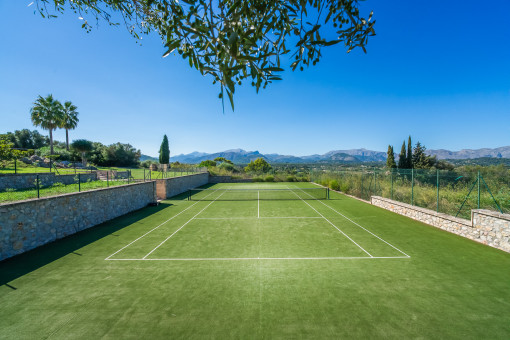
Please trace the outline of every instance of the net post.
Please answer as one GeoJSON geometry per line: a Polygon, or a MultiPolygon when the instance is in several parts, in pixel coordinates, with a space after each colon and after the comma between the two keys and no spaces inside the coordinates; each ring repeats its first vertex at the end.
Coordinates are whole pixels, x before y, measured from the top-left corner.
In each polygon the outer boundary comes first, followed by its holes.
{"type": "Polygon", "coordinates": [[[328,186],[327,191],[327,200],[331,199],[330,198],[330,190],[328,186]]]}

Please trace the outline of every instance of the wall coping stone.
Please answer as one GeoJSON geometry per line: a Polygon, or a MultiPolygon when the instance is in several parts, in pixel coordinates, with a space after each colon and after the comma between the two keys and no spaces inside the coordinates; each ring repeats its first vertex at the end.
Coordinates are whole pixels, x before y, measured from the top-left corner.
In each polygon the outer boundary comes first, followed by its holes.
{"type": "Polygon", "coordinates": [[[152,181],[139,182],[103,188],[94,189],[85,191],[69,193],[38,198],[29,199],[25,200],[21,200],[12,202],[0,203],[0,208],[6,208],[20,204],[24,204],[25,203],[34,201],[35,202],[43,202],[46,200],[50,200],[62,197],[78,195],[101,191],[118,189],[123,187],[130,186],[139,185],[150,182],[155,182],[154,180],[152,181]]]}
{"type": "Polygon", "coordinates": [[[395,205],[421,212],[429,215],[434,216],[471,227],[473,227],[472,221],[460,218],[455,217],[447,214],[441,213],[428,209],[408,204],[382,197],[378,196],[371,196],[371,204],[374,199],[380,200],[394,205],[395,205]]]}
{"type": "MultiPolygon", "coordinates": [[[[31,176],[37,175],[50,176],[64,176],[62,175],[58,175],[54,172],[42,172],[38,173],[19,173],[13,174],[15,173],[0,174],[0,177],[7,177],[12,176],[12,177],[31,176]]],[[[69,174],[63,174],[66,175],[71,175],[69,174]]],[[[72,175],[74,175],[73,173],[72,175]]]]}
{"type": "Polygon", "coordinates": [[[509,221],[510,221],[510,214],[500,213],[496,211],[494,211],[483,209],[473,209],[472,211],[472,215],[475,213],[482,215],[484,215],[494,217],[499,219],[503,219],[509,221]]]}

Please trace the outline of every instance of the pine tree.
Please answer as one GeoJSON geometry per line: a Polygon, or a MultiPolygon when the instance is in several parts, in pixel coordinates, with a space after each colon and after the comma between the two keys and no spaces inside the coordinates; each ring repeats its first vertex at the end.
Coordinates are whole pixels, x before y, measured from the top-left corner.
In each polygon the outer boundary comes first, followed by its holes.
{"type": "Polygon", "coordinates": [[[426,147],[419,142],[417,142],[415,149],[414,147],[413,158],[413,162],[414,168],[421,169],[430,169],[436,164],[437,160],[435,156],[433,157],[426,154],[426,147]]]}
{"type": "Polygon", "coordinates": [[[408,169],[412,169],[413,167],[413,156],[412,147],[411,136],[409,136],[408,141],[407,150],[407,154],[406,158],[407,162],[407,167],[408,169]]]}
{"type": "Polygon", "coordinates": [[[160,149],[159,154],[159,160],[160,164],[169,164],[170,160],[170,154],[168,138],[167,137],[165,133],[160,149]]]}
{"type": "Polygon", "coordinates": [[[406,157],[406,147],[405,140],[402,145],[401,151],[399,155],[398,168],[401,169],[406,169],[408,163],[406,157]]]}
{"type": "Polygon", "coordinates": [[[391,169],[396,168],[396,164],[395,162],[393,146],[389,145],[388,147],[387,156],[387,160],[386,164],[387,168],[391,169]]]}

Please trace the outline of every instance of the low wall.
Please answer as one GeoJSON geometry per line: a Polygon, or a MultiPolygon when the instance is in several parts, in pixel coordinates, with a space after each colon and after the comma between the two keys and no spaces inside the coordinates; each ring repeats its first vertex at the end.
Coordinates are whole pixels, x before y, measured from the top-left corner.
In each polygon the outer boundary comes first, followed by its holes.
{"type": "MultiPolygon", "coordinates": [[[[9,189],[17,189],[15,190],[35,188],[36,186],[36,179],[39,178],[40,186],[50,186],[56,183],[62,183],[66,185],[76,183],[76,178],[79,174],[57,175],[53,172],[51,173],[27,174],[10,174],[0,175],[0,192],[9,189]]],[[[97,176],[95,172],[91,173],[84,173],[80,174],[80,180],[83,182],[96,180],[97,176]]]]}
{"type": "Polygon", "coordinates": [[[234,179],[230,176],[210,176],[209,179],[209,183],[249,183],[253,182],[252,179],[234,179]]]}
{"type": "Polygon", "coordinates": [[[0,204],[0,260],[22,253],[37,247],[99,224],[138,209],[142,208],[155,201],[155,182],[145,182],[88,191],[4,204],[0,204]]]}
{"type": "Polygon", "coordinates": [[[371,196],[371,204],[372,204],[391,211],[447,231],[470,239],[505,251],[510,252],[510,215],[506,214],[501,214],[486,210],[472,210],[472,216],[471,221],[436,212],[431,210],[419,207],[377,196],[371,196]]]}
{"type": "Polygon", "coordinates": [[[198,187],[209,183],[209,173],[201,173],[189,175],[156,180],[156,191],[158,199],[165,199],[185,192],[190,189],[198,187]]]}

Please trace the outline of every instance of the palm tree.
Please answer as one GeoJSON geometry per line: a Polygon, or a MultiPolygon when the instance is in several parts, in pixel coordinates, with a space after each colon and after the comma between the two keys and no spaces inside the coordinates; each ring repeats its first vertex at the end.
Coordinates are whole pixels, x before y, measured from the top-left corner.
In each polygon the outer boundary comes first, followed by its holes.
{"type": "Polygon", "coordinates": [[[69,150],[69,141],[68,130],[76,128],[79,120],[78,117],[77,107],[70,102],[71,101],[66,101],[63,106],[63,115],[61,123],[58,128],[62,128],[66,130],[66,149],[69,150]]]}
{"type": "Polygon", "coordinates": [[[58,128],[62,120],[62,105],[59,101],[54,99],[51,94],[44,98],[40,95],[36,101],[35,101],[31,110],[31,119],[34,125],[35,126],[39,126],[45,130],[49,130],[50,142],[50,154],[53,154],[53,138],[52,131],[58,128]]]}

